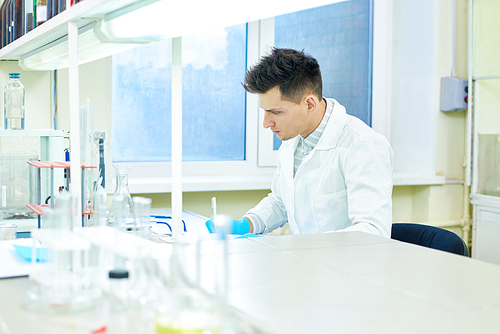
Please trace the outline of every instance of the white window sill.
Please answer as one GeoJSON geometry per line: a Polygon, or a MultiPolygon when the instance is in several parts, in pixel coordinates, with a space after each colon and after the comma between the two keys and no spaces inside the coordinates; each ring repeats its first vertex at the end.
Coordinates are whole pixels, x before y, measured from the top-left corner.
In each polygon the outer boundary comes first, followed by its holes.
{"type": "MultiPolygon", "coordinates": [[[[271,186],[273,174],[264,175],[240,175],[206,176],[183,176],[182,191],[187,192],[216,191],[233,191],[256,190],[269,190],[271,186]]],[[[130,192],[134,194],[145,193],[171,193],[171,177],[132,177],[128,179],[130,192]]],[[[445,177],[434,175],[423,175],[394,173],[394,186],[431,185],[438,185],[445,184],[445,177]]]]}
{"type": "MultiPolygon", "coordinates": [[[[184,176],[182,179],[182,192],[217,191],[231,191],[254,190],[263,190],[270,189],[273,176],[272,174],[267,175],[235,175],[213,176],[184,176]]],[[[129,189],[132,194],[143,193],[167,193],[171,192],[171,177],[135,177],[129,179],[129,189]]]]}

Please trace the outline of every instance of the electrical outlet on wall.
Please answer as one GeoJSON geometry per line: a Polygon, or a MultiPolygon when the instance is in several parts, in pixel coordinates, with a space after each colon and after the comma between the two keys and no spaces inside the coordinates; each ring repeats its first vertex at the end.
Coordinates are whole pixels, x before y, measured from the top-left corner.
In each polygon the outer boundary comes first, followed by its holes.
{"type": "Polygon", "coordinates": [[[446,112],[458,111],[462,110],[467,109],[468,95],[468,81],[464,79],[457,77],[441,77],[440,100],[440,110],[446,112]]]}

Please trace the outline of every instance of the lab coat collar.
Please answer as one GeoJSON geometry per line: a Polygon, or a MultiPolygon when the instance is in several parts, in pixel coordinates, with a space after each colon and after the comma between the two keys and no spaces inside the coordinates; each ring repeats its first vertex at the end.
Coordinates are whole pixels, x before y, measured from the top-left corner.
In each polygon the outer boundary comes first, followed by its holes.
{"type": "Polygon", "coordinates": [[[326,150],[334,148],[337,146],[340,136],[346,124],[347,119],[346,110],[340,103],[333,99],[327,98],[327,108],[333,108],[332,113],[324,131],[318,143],[315,148],[321,150],[326,150]]]}

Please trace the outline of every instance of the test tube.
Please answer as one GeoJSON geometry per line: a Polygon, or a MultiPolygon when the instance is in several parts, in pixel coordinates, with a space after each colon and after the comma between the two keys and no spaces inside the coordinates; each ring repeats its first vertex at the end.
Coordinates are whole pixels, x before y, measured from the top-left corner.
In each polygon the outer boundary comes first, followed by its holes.
{"type": "Polygon", "coordinates": [[[137,236],[147,239],[149,237],[150,219],[150,214],[151,204],[152,200],[150,198],[138,197],[133,197],[134,211],[134,222],[135,232],[137,236]]]}

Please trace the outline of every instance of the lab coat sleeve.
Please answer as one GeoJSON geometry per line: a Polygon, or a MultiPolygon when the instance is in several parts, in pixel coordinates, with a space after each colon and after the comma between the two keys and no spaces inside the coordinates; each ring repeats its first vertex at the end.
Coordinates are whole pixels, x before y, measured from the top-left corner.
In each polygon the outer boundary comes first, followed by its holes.
{"type": "Polygon", "coordinates": [[[281,198],[279,185],[280,171],[279,173],[280,168],[279,164],[274,176],[271,188],[271,193],[260,201],[259,204],[245,214],[245,217],[249,218],[253,226],[253,233],[260,234],[266,234],[284,225],[288,220],[286,210],[281,198]]]}
{"type": "Polygon", "coordinates": [[[361,231],[389,238],[391,236],[392,218],[393,161],[393,152],[387,140],[381,135],[366,136],[354,141],[350,148],[343,164],[343,169],[347,191],[348,203],[348,215],[353,224],[342,231],[361,231]]]}

